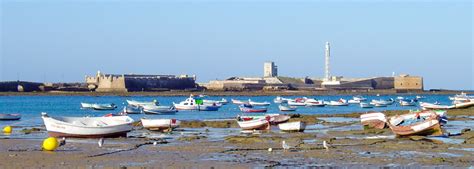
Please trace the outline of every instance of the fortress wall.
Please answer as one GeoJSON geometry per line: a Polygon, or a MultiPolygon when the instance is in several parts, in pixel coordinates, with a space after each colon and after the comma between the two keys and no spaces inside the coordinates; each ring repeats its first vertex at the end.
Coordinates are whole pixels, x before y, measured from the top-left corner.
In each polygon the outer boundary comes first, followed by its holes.
{"type": "Polygon", "coordinates": [[[178,89],[182,90],[184,89],[195,88],[196,86],[194,78],[187,77],[183,78],[165,77],[145,77],[141,78],[133,77],[125,77],[125,82],[124,84],[128,91],[145,91],[155,89],[178,89]]]}

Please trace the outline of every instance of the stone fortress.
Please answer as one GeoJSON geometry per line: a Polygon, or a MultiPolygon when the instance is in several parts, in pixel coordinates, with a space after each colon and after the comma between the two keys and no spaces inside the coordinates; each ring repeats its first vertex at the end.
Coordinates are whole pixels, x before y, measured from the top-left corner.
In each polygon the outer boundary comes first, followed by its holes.
{"type": "Polygon", "coordinates": [[[89,89],[94,90],[98,92],[122,92],[145,91],[154,91],[177,90],[181,90],[194,89],[197,87],[195,82],[196,76],[191,77],[187,75],[176,76],[174,75],[147,75],[125,74],[118,75],[116,74],[104,74],[98,71],[96,76],[86,76],[85,80],[89,89]]]}

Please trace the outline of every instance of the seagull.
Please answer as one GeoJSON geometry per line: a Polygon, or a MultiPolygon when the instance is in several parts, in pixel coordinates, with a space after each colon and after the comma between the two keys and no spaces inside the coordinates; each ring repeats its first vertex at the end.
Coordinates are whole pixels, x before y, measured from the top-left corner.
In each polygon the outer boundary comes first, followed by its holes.
{"type": "Polygon", "coordinates": [[[272,152],[274,150],[272,148],[268,148],[268,152],[272,152]]]}
{"type": "Polygon", "coordinates": [[[153,143],[154,147],[155,146],[158,144],[155,140],[153,143]]]}
{"type": "Polygon", "coordinates": [[[286,141],[284,139],[282,142],[282,147],[284,151],[291,149],[290,148],[290,147],[287,143],[286,145],[286,141]]]}
{"type": "Polygon", "coordinates": [[[327,152],[329,149],[329,145],[324,139],[323,144],[323,146],[326,150],[327,152]]]}
{"type": "Polygon", "coordinates": [[[99,147],[102,147],[104,143],[104,138],[100,138],[98,142],[99,147]]]}
{"type": "Polygon", "coordinates": [[[64,136],[61,141],[60,139],[59,146],[60,147],[66,145],[66,139],[64,136]]]}

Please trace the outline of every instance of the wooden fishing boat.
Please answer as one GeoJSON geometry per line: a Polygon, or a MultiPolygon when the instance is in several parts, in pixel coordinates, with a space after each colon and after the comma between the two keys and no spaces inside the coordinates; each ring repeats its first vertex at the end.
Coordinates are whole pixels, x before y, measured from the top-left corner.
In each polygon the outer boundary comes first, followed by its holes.
{"type": "Polygon", "coordinates": [[[288,101],[292,101],[292,99],[285,98],[278,96],[273,100],[274,102],[275,103],[279,104],[283,103],[287,103],[288,101]]]}
{"type": "Polygon", "coordinates": [[[146,105],[142,107],[144,108],[142,109],[145,114],[153,114],[157,115],[164,114],[175,114],[178,110],[173,106],[162,106],[150,105],[146,105]]]}
{"type": "Polygon", "coordinates": [[[258,113],[267,112],[267,108],[266,107],[262,107],[258,108],[251,105],[245,104],[241,105],[240,104],[239,108],[242,112],[249,113],[258,113]]]}
{"type": "Polygon", "coordinates": [[[123,111],[121,112],[128,114],[141,114],[142,112],[140,108],[141,107],[129,106],[124,106],[123,111]]]}
{"type": "Polygon", "coordinates": [[[306,106],[306,103],[304,102],[298,102],[294,100],[291,100],[286,103],[290,106],[306,106]]]}
{"type": "Polygon", "coordinates": [[[304,131],[306,126],[305,122],[298,121],[296,122],[290,122],[278,124],[279,129],[283,131],[290,132],[302,132],[304,131]]]}
{"type": "Polygon", "coordinates": [[[298,109],[294,106],[288,106],[280,105],[278,106],[280,111],[295,111],[298,109]]]}
{"type": "Polygon", "coordinates": [[[337,100],[339,101],[330,101],[326,103],[326,105],[333,106],[347,106],[349,105],[346,100],[342,99],[337,100]]]}
{"type": "Polygon", "coordinates": [[[178,110],[187,110],[206,111],[216,111],[223,105],[219,103],[214,103],[210,104],[204,103],[203,100],[193,98],[193,96],[191,96],[184,101],[183,101],[177,104],[175,103],[173,103],[174,107],[178,110]]]}
{"type": "Polygon", "coordinates": [[[222,100],[203,100],[203,103],[206,104],[220,104],[225,105],[229,102],[224,98],[220,99],[222,100]]]}
{"type": "Polygon", "coordinates": [[[117,106],[116,105],[112,103],[113,104],[93,104],[92,107],[94,110],[113,110],[117,108],[117,106]]]}
{"type": "Polygon", "coordinates": [[[95,104],[92,103],[81,103],[81,108],[84,109],[93,109],[93,105],[95,104]]]}
{"type": "Polygon", "coordinates": [[[401,100],[400,103],[401,106],[415,106],[416,105],[414,101],[411,101],[401,100]]]}
{"type": "Polygon", "coordinates": [[[270,104],[270,102],[258,102],[252,101],[250,98],[248,101],[248,105],[249,104],[253,106],[269,106],[270,104]]]}
{"type": "Polygon", "coordinates": [[[421,105],[422,109],[428,110],[429,109],[434,109],[441,110],[452,109],[456,107],[453,105],[449,106],[447,105],[431,104],[433,103],[420,102],[420,107],[421,105]]]}
{"type": "Polygon", "coordinates": [[[359,100],[354,100],[352,99],[347,102],[350,104],[359,104],[362,102],[359,100]]]}
{"type": "Polygon", "coordinates": [[[42,118],[48,132],[49,136],[56,137],[76,137],[83,138],[90,137],[94,138],[111,137],[126,137],[127,133],[133,129],[132,123],[135,121],[133,119],[127,116],[100,117],[51,117],[46,114],[48,113],[42,113],[42,118]]]}
{"type": "Polygon", "coordinates": [[[237,122],[241,129],[244,130],[269,130],[270,128],[270,122],[265,119],[256,119],[252,120],[244,121],[238,119],[237,122]]]}
{"type": "Polygon", "coordinates": [[[305,107],[306,106],[310,107],[308,106],[314,107],[312,106],[317,107],[324,107],[325,105],[325,104],[323,100],[308,99],[303,103],[305,103],[305,107]]]}
{"type": "Polygon", "coordinates": [[[232,99],[231,98],[231,102],[234,104],[240,105],[245,104],[249,104],[247,103],[249,102],[240,100],[232,99]]]}
{"type": "Polygon", "coordinates": [[[141,121],[142,124],[145,129],[157,131],[170,130],[177,128],[180,125],[181,121],[174,119],[150,119],[142,118],[141,121]]]}
{"type": "Polygon", "coordinates": [[[0,113],[0,120],[4,121],[15,120],[20,120],[21,118],[21,114],[6,114],[0,113]]]}
{"type": "Polygon", "coordinates": [[[270,122],[271,125],[276,125],[282,123],[287,122],[291,117],[287,115],[277,114],[263,114],[265,115],[260,115],[242,116],[238,116],[238,119],[241,119],[242,121],[246,121],[258,119],[265,119],[270,122]]]}
{"type": "Polygon", "coordinates": [[[129,105],[137,107],[140,107],[146,105],[159,105],[159,102],[157,100],[149,101],[140,101],[130,100],[126,100],[128,104],[129,105]]]}
{"type": "Polygon", "coordinates": [[[368,103],[362,102],[360,104],[361,109],[362,108],[373,108],[373,106],[368,103]]]}
{"type": "Polygon", "coordinates": [[[386,115],[380,112],[374,112],[372,113],[367,113],[360,115],[361,123],[364,127],[365,128],[373,128],[382,129],[386,127],[386,115]]]}
{"type": "Polygon", "coordinates": [[[367,100],[367,99],[360,95],[356,95],[358,96],[353,96],[353,99],[352,100],[360,101],[364,101],[367,100]]]}
{"type": "Polygon", "coordinates": [[[390,128],[395,134],[399,136],[422,135],[442,135],[441,127],[439,121],[439,116],[434,112],[427,112],[430,113],[426,116],[421,116],[420,113],[411,113],[390,117],[387,122],[387,123],[390,128]]]}

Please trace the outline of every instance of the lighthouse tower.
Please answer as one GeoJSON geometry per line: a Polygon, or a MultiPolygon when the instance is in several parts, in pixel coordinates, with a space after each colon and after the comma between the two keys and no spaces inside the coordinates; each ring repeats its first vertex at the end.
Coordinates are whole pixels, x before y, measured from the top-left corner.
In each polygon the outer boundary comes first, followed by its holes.
{"type": "Polygon", "coordinates": [[[342,77],[338,77],[338,76],[335,77],[331,76],[330,69],[330,43],[328,42],[326,42],[325,49],[325,76],[322,83],[323,86],[334,85],[340,85],[341,83],[340,81],[342,77]]]}
{"type": "Polygon", "coordinates": [[[325,81],[329,81],[331,80],[330,73],[330,46],[329,42],[326,42],[325,51],[325,81]]]}

